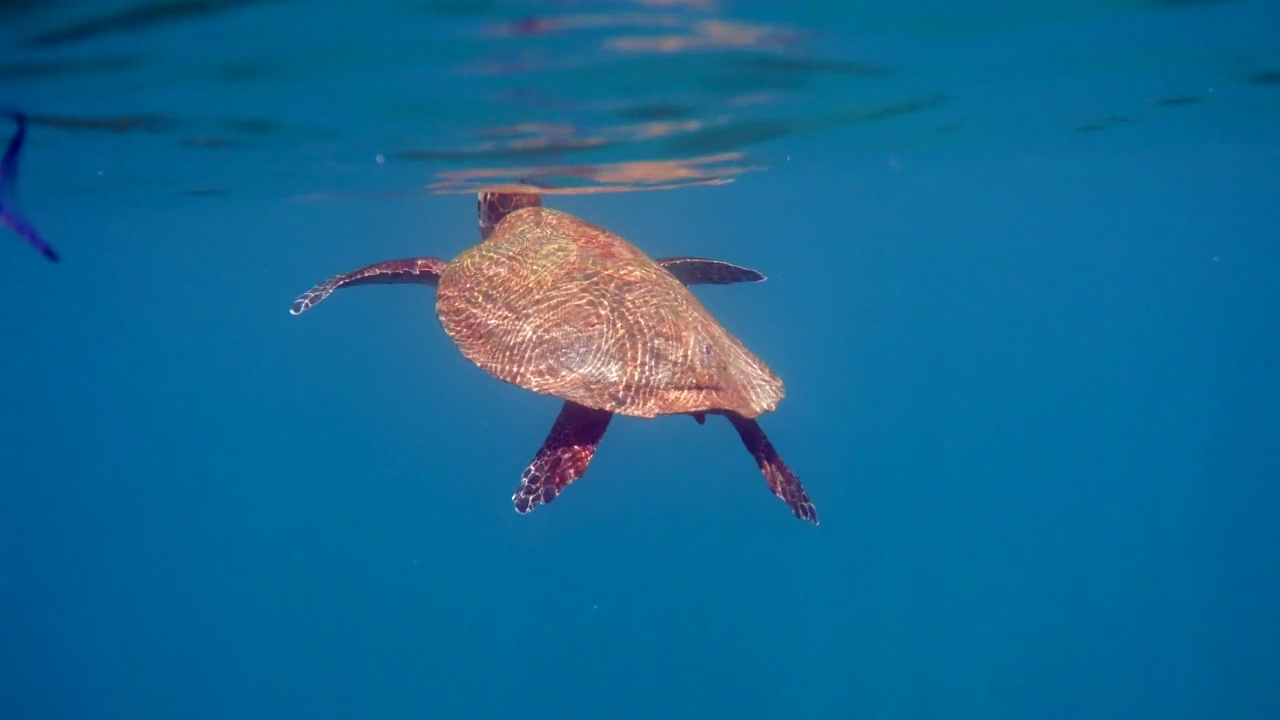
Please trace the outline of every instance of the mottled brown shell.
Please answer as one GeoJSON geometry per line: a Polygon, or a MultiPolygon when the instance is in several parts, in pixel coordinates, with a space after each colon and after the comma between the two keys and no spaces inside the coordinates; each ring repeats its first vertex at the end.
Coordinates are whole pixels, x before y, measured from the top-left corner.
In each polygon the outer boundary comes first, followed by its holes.
{"type": "Polygon", "coordinates": [[[774,409],[785,392],[779,378],[720,325],[682,283],[623,238],[555,209],[535,207],[515,211],[501,220],[488,240],[466,251],[443,269],[437,287],[437,314],[445,330],[469,360],[500,379],[539,393],[557,396],[593,408],[639,417],[722,409],[753,417],[774,409]]]}

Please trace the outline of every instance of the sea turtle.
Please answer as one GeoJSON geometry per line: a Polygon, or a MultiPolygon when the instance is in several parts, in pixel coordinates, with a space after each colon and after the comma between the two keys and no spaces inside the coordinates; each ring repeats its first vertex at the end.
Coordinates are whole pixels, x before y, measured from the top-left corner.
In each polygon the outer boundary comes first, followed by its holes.
{"type": "Polygon", "coordinates": [[[436,316],[465,357],[500,380],[566,400],[549,434],[525,472],[511,500],[522,515],[554,499],[566,485],[583,476],[614,414],[651,418],[663,414],[690,414],[701,424],[707,414],[722,414],[732,423],[772,489],[799,518],[818,523],[816,511],[796,475],[784,463],[754,418],[774,409],[785,393],[780,379],[715,320],[685,286],[761,281],[761,273],[716,260],[690,257],[651,259],[623,238],[566,213],[543,207],[540,195],[533,192],[480,192],[477,210],[482,241],[447,263],[434,257],[386,261],[333,277],[301,295],[290,308],[293,315],[304,313],[339,288],[365,284],[412,283],[436,285],[436,316]]]}
{"type": "Polygon", "coordinates": [[[50,260],[57,263],[59,257],[52,247],[41,238],[34,228],[19,212],[16,206],[16,187],[20,153],[25,136],[27,119],[23,113],[10,110],[0,110],[0,114],[14,120],[16,129],[0,162],[0,222],[11,229],[50,260]]]}

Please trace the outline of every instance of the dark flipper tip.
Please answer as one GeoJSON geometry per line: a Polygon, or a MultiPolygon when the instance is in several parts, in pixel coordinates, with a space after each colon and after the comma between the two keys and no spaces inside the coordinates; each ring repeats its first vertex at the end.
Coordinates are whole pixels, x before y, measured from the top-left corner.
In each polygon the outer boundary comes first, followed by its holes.
{"type": "Polygon", "coordinates": [[[584,475],[596,448],[597,439],[592,444],[544,447],[522,475],[520,483],[512,497],[514,509],[520,514],[527,514],[539,506],[547,504],[554,500],[566,486],[584,475]]]}
{"type": "Polygon", "coordinates": [[[734,413],[725,414],[738,432],[745,446],[755,459],[766,480],[769,489],[789,507],[797,518],[811,522],[815,525],[819,523],[816,508],[808,496],[799,479],[782,459],[757,422],[734,413]]]}
{"type": "Polygon", "coordinates": [[[294,300],[290,307],[290,314],[296,316],[310,309],[328,297],[338,286],[337,277],[321,283],[307,291],[294,300]]]}
{"type": "Polygon", "coordinates": [[[815,506],[809,498],[798,478],[780,461],[777,468],[778,472],[777,484],[778,490],[775,491],[799,519],[806,520],[818,526],[819,521],[815,506]]]}

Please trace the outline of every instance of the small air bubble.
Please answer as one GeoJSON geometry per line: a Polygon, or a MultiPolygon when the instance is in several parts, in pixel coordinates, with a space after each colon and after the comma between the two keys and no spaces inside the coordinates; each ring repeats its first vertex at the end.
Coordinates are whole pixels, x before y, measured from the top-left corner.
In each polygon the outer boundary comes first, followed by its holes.
{"type": "Polygon", "coordinates": [[[375,155],[375,159],[376,163],[381,164],[385,164],[385,156],[380,153],[375,155]]]}

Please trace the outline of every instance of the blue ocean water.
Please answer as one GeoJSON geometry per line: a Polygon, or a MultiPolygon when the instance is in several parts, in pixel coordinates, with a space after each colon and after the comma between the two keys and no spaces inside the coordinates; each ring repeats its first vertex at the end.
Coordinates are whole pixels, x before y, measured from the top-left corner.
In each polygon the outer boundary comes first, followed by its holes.
{"type": "Polygon", "coordinates": [[[0,621],[0,718],[748,717],[753,718],[1280,718],[1277,323],[1280,220],[1280,3],[1123,0],[1030,3],[708,2],[332,2],[0,1],[0,105],[29,114],[16,202],[63,259],[53,265],[6,230],[0,240],[0,621]],[[760,421],[816,502],[823,524],[799,523],[771,493],[727,422],[615,419],[587,476],[529,516],[513,513],[509,497],[560,404],[494,380],[463,359],[432,317],[432,290],[415,286],[348,289],[301,318],[286,312],[296,294],[331,274],[386,258],[455,254],[477,241],[474,190],[506,181],[545,187],[547,203],[617,231],[654,256],[701,254],[763,270],[767,283],[696,289],[709,309],[786,380],[787,398],[760,421]]]}

